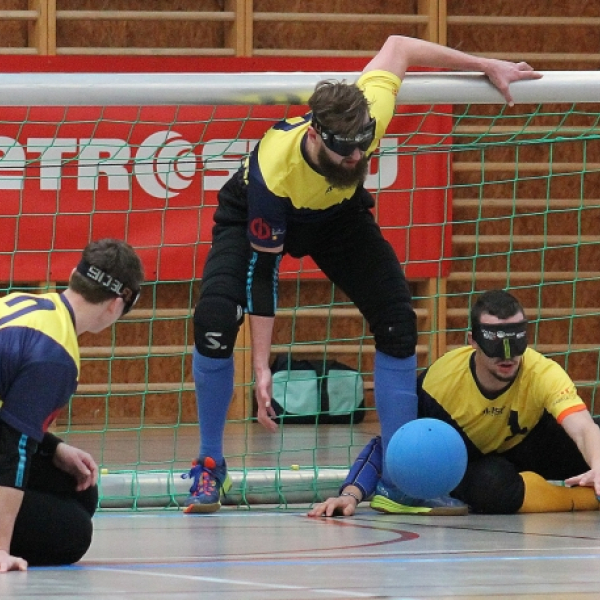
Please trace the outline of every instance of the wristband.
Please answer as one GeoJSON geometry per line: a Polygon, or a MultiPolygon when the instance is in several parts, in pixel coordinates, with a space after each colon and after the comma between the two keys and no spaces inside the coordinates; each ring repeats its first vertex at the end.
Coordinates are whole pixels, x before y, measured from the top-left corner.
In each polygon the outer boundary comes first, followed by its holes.
{"type": "Polygon", "coordinates": [[[352,497],[356,500],[357,506],[361,501],[357,495],[352,492],[349,492],[345,491],[340,494],[340,498],[342,496],[347,496],[352,497]]]}

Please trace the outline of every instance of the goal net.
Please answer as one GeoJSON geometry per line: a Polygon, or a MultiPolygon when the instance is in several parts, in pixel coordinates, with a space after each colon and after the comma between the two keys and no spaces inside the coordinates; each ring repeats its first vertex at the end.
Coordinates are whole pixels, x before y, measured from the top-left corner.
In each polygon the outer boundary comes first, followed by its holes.
{"type": "MultiPolygon", "coordinates": [[[[320,78],[353,79],[356,73],[248,73],[244,74],[2,74],[0,130],[0,269],[3,292],[62,290],[81,250],[92,238],[117,237],[128,240],[144,259],[147,279],[139,306],[109,331],[81,337],[82,369],[78,391],[53,427],[58,436],[92,453],[101,467],[100,507],[178,507],[190,483],[180,478],[198,452],[199,437],[191,372],[192,314],[208,249],[217,192],[269,126],[281,118],[304,114],[306,100],[320,78]]],[[[532,345],[566,367],[593,413],[599,376],[600,204],[599,78],[596,73],[552,72],[539,81],[514,85],[515,107],[507,107],[491,86],[478,74],[408,74],[402,89],[397,114],[372,163],[366,185],[376,198],[375,215],[404,266],[412,288],[419,326],[418,361],[421,369],[449,348],[466,343],[468,312],[477,293],[496,286],[512,290],[522,302],[531,321],[532,345]]],[[[227,502],[242,505],[258,503],[312,503],[335,493],[357,453],[379,429],[372,399],[373,341],[365,323],[343,293],[328,283],[310,260],[284,259],[272,356],[338,362],[359,372],[362,382],[355,401],[365,403],[345,424],[329,425],[315,412],[309,425],[283,420],[276,434],[266,433],[254,418],[249,336],[242,328],[236,348],[236,387],[225,436],[225,451],[234,485],[227,502]]]]}

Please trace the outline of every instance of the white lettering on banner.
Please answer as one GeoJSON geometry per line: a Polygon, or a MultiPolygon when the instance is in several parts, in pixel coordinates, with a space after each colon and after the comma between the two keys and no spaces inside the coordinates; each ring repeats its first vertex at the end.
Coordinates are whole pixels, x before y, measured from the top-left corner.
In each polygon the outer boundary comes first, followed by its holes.
{"type": "MultiPolygon", "coordinates": [[[[126,191],[131,189],[133,177],[148,195],[165,200],[176,196],[191,185],[198,171],[197,158],[192,144],[175,131],[164,130],[153,133],[138,145],[116,138],[29,138],[24,146],[12,137],[0,136],[0,190],[24,190],[25,170],[29,154],[39,155],[39,190],[60,190],[63,166],[67,163],[77,166],[77,191],[94,191],[99,189],[99,180],[101,176],[106,180],[108,191],[126,191]]],[[[204,191],[218,191],[240,166],[244,158],[252,151],[258,140],[251,139],[214,139],[206,142],[201,148],[203,187],[204,191]]],[[[371,189],[383,189],[391,187],[398,177],[398,156],[392,149],[397,147],[397,138],[386,138],[381,141],[377,169],[368,175],[365,186],[371,189]]]]}
{"type": "Polygon", "coordinates": [[[181,138],[180,134],[172,131],[160,131],[149,136],[140,146],[136,154],[134,164],[134,172],[141,187],[149,194],[158,198],[170,198],[178,195],[180,191],[190,186],[196,171],[196,158],[191,143],[181,138]]]}
{"type": "Polygon", "coordinates": [[[398,158],[396,149],[398,144],[397,138],[384,138],[380,141],[379,150],[379,167],[375,172],[369,173],[365,182],[366,189],[386,189],[392,186],[396,181],[398,173],[398,158]]]}
{"type": "Polygon", "coordinates": [[[22,145],[12,138],[4,136],[0,136],[0,189],[9,190],[23,190],[25,162],[25,151],[22,145]]]}
{"type": "Polygon", "coordinates": [[[64,154],[77,154],[77,140],[73,138],[29,138],[27,145],[27,153],[35,153],[40,154],[40,190],[60,190],[62,158],[64,154]]]}
{"type": "Polygon", "coordinates": [[[245,140],[239,139],[235,140],[215,139],[206,143],[202,149],[202,161],[205,166],[206,171],[216,171],[223,174],[204,174],[203,181],[203,188],[207,191],[218,191],[225,183],[240,167],[244,158],[253,150],[258,140],[245,140]]]}
{"type": "Polygon", "coordinates": [[[101,173],[106,176],[109,190],[129,190],[129,173],[127,166],[131,157],[131,149],[123,140],[115,139],[80,139],[80,150],[78,158],[78,190],[98,190],[98,179],[101,173]]]}

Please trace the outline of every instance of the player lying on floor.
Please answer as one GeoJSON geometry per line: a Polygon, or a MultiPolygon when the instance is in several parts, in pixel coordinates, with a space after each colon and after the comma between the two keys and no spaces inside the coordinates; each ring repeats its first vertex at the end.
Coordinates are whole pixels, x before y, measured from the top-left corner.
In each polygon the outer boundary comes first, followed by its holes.
{"type": "MultiPolygon", "coordinates": [[[[472,512],[494,514],[598,510],[600,490],[600,429],[594,421],[568,375],[558,363],[527,347],[527,321],[522,307],[516,298],[503,290],[492,290],[481,295],[471,311],[470,345],[449,352],[433,363],[418,379],[418,416],[445,420],[460,432],[467,446],[468,466],[464,477],[450,495],[465,503],[472,512]],[[552,484],[548,480],[565,481],[563,487],[552,484]]],[[[392,496],[381,486],[380,477],[383,454],[380,438],[376,437],[367,444],[352,467],[340,490],[340,495],[317,505],[309,512],[310,516],[352,515],[360,501],[372,497],[371,507],[382,512],[405,514],[418,512],[436,515],[436,507],[419,509],[403,505],[401,496],[392,496]]]]}

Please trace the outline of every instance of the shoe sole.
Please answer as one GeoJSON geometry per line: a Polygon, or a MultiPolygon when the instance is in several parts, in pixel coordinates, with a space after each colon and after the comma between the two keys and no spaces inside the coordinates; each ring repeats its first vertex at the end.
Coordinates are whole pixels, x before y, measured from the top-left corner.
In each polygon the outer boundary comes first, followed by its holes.
{"type": "Polygon", "coordinates": [[[201,503],[192,503],[187,506],[183,509],[184,514],[206,514],[216,512],[221,508],[221,502],[209,504],[201,503]]]}
{"type": "MultiPolygon", "coordinates": [[[[192,503],[184,507],[183,514],[208,514],[216,512],[222,507],[220,500],[215,503],[192,503]]],[[[222,486],[220,496],[223,497],[228,493],[232,486],[232,482],[228,474],[222,486]]]]}
{"type": "Polygon", "coordinates": [[[446,507],[418,507],[403,505],[392,501],[382,496],[374,496],[370,504],[371,508],[379,512],[390,514],[409,514],[431,516],[462,516],[468,514],[468,506],[446,507]]]}

